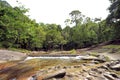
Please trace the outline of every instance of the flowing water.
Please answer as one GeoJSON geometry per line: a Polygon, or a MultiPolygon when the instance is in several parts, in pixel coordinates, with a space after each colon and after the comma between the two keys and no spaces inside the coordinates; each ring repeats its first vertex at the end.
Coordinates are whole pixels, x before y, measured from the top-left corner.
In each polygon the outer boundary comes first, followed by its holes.
{"type": "Polygon", "coordinates": [[[36,59],[80,59],[86,56],[58,56],[56,57],[57,56],[52,57],[54,56],[46,56],[42,57],[44,56],[36,57],[32,57],[28,56],[25,60],[36,59]]]}

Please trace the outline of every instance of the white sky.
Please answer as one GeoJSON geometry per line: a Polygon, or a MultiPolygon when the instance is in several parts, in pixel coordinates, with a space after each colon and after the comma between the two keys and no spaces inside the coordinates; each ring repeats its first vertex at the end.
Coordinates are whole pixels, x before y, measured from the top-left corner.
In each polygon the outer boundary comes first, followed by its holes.
{"type": "MultiPolygon", "coordinates": [[[[92,18],[96,18],[97,16],[97,18],[102,17],[100,18],[105,19],[107,17],[108,13],[107,9],[110,5],[110,4],[109,0],[18,0],[18,2],[21,2],[24,6],[25,4],[25,8],[29,8],[30,10],[28,14],[30,15],[30,18],[34,19],[38,22],[49,23],[54,23],[62,25],[62,28],[65,24],[64,23],[65,19],[69,18],[69,13],[73,10],[78,10],[82,12],[82,14],[86,15],[87,16],[92,18]]],[[[7,1],[13,6],[19,5],[16,2],[16,0],[5,0],[7,1]]]]}

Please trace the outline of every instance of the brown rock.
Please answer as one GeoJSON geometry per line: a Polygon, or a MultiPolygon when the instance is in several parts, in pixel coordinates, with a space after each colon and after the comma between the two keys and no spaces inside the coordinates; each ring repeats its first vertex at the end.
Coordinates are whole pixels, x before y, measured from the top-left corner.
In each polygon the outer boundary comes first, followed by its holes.
{"type": "Polygon", "coordinates": [[[63,68],[62,70],[56,71],[52,73],[48,73],[47,75],[44,75],[42,80],[46,80],[54,78],[63,78],[66,74],[65,70],[63,68]]]}

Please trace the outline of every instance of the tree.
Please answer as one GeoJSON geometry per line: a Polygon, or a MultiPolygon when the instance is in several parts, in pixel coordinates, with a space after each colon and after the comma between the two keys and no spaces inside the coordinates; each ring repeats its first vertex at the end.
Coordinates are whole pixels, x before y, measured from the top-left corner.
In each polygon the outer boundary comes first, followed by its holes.
{"type": "Polygon", "coordinates": [[[46,35],[46,40],[45,42],[47,49],[48,47],[48,51],[50,49],[54,49],[60,46],[61,45],[65,44],[64,38],[63,37],[59,31],[55,30],[49,30],[46,35]]]}
{"type": "Polygon", "coordinates": [[[62,35],[62,29],[60,25],[54,24],[46,24],[46,26],[42,24],[44,27],[43,26],[45,33],[46,31],[46,39],[44,43],[44,46],[47,50],[52,49],[60,48],[61,46],[61,49],[63,44],[64,46],[65,42],[65,41],[62,35]]]}
{"type": "Polygon", "coordinates": [[[110,13],[107,18],[108,21],[111,22],[116,22],[120,21],[120,0],[110,0],[111,4],[109,8],[108,9],[110,13]]]}
{"type": "MultiPolygon", "coordinates": [[[[34,49],[38,50],[43,48],[43,44],[46,39],[46,34],[41,26],[33,26],[31,30],[30,28],[29,35],[32,35],[28,38],[32,40],[29,41],[31,42],[29,46],[27,46],[32,48],[30,49],[34,49]]],[[[28,43],[28,42],[27,41],[27,43],[28,43]]]]}
{"type": "Polygon", "coordinates": [[[13,47],[18,48],[31,49],[40,48],[44,47],[42,46],[45,39],[45,33],[41,26],[38,25],[40,24],[37,24],[35,20],[28,19],[30,18],[24,14],[29,10],[27,9],[26,9],[22,6],[18,7],[14,7],[14,8],[9,5],[7,5],[9,4],[2,1],[1,3],[0,1],[0,32],[1,30],[0,35],[0,44],[4,47],[13,47]]]}
{"type": "Polygon", "coordinates": [[[83,16],[79,10],[74,10],[70,13],[68,14],[71,16],[72,20],[71,20],[73,24],[74,22],[76,27],[82,20],[82,18],[83,16]]]}
{"type": "Polygon", "coordinates": [[[111,3],[110,7],[108,8],[110,13],[107,18],[108,19],[106,19],[108,24],[112,26],[112,29],[114,29],[114,35],[113,33],[114,37],[112,38],[116,39],[120,39],[120,0],[109,0],[111,3]]]}
{"type": "Polygon", "coordinates": [[[70,19],[66,19],[64,22],[66,26],[69,26],[71,22],[70,23],[70,19]]]}
{"type": "Polygon", "coordinates": [[[15,33],[16,32],[11,30],[10,32],[10,27],[13,27],[8,25],[12,24],[14,23],[9,23],[14,21],[14,18],[12,18],[13,14],[13,12],[14,12],[12,7],[5,1],[2,1],[0,0],[0,30],[1,32],[0,37],[1,35],[0,43],[2,46],[7,47],[12,46],[12,43],[14,43],[15,39],[12,39],[16,37],[15,36],[11,36],[15,34],[15,33]]]}

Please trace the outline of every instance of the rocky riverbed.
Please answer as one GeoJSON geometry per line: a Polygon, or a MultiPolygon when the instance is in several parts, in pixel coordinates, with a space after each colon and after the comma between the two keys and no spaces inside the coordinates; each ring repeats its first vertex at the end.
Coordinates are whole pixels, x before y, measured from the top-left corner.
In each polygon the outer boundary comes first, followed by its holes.
{"type": "Polygon", "coordinates": [[[85,58],[82,60],[76,60],[72,59],[70,60],[52,59],[35,59],[24,61],[13,62],[9,62],[9,66],[6,62],[6,66],[5,67],[5,63],[0,64],[0,68],[2,66],[1,70],[0,71],[0,80],[120,80],[120,60],[111,61],[103,61],[93,58],[94,59],[90,58],[85,58]]]}
{"type": "Polygon", "coordinates": [[[99,64],[89,63],[85,63],[80,65],[68,66],[60,67],[62,66],[55,66],[54,68],[50,68],[47,70],[40,70],[35,76],[34,74],[34,78],[43,80],[50,80],[48,79],[53,80],[120,80],[120,76],[119,74],[120,68],[119,63],[120,65],[120,61],[110,61],[112,62],[107,62],[99,64]]]}
{"type": "MultiPolygon", "coordinates": [[[[8,62],[0,63],[0,80],[120,80],[120,61],[117,57],[117,59],[110,59],[106,56],[97,54],[98,55],[89,54],[91,53],[87,51],[87,56],[77,57],[77,60],[76,58],[62,59],[64,58],[57,59],[59,58],[52,59],[48,58],[50,59],[39,58],[35,59],[21,60],[21,59],[26,56],[24,53],[24,56],[20,56],[19,60],[15,58],[11,60],[6,61],[8,62]]],[[[14,57],[17,56],[18,58],[19,54],[18,56],[19,53],[15,54],[15,52],[10,51],[6,52],[4,51],[3,51],[5,54],[7,53],[8,54],[10,52],[12,55],[12,52],[14,57]]],[[[3,60],[2,57],[1,60],[3,60]]]]}

